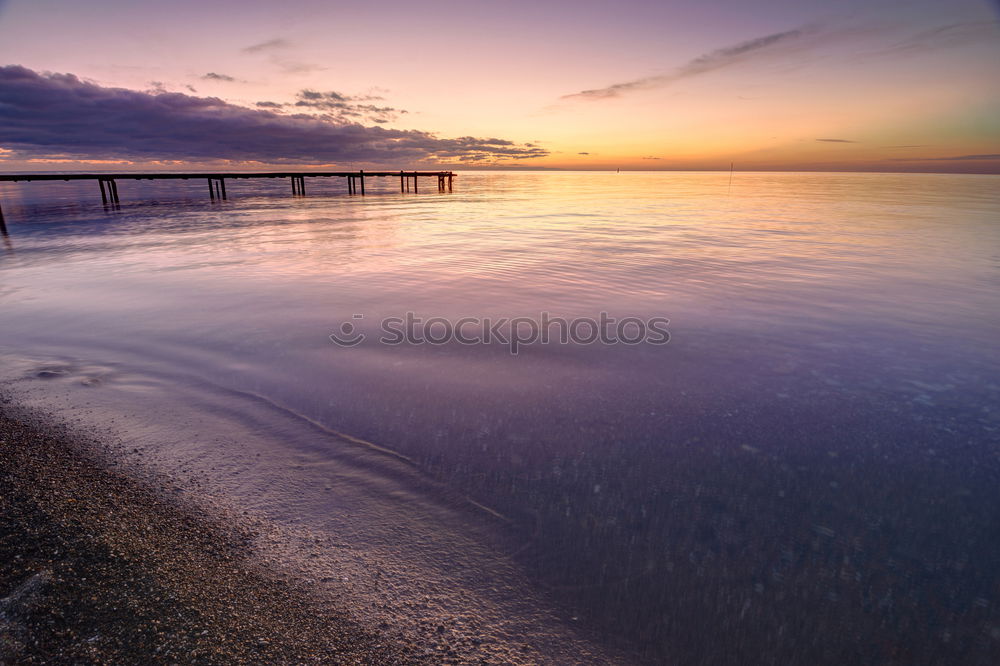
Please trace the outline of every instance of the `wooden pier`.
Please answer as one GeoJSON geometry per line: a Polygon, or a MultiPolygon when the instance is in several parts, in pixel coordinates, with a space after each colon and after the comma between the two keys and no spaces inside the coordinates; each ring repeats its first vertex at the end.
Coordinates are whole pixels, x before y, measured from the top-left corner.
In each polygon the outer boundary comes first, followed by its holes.
{"type": "MultiPolygon", "coordinates": [[[[253,179],[290,179],[293,196],[304,196],[306,192],[306,178],[346,178],[348,194],[366,194],[366,178],[399,178],[401,192],[411,192],[418,193],[418,178],[436,178],[438,192],[451,192],[455,175],[452,171],[360,171],[349,172],[286,171],[278,172],[219,172],[211,173],[201,172],[193,173],[171,172],[145,173],[140,172],[106,173],[36,174],[0,174],[0,182],[71,181],[90,180],[97,181],[103,205],[120,206],[118,181],[167,180],[191,180],[206,179],[211,201],[227,200],[226,181],[253,179]]],[[[5,230],[2,209],[0,209],[0,230],[5,230]]]]}

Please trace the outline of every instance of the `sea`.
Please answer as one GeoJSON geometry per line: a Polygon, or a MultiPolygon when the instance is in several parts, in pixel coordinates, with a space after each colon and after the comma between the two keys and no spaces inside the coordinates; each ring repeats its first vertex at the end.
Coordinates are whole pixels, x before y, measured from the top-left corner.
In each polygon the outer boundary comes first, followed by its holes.
{"type": "Polygon", "coordinates": [[[172,483],[179,499],[247,521],[263,561],[309,583],[331,605],[434,657],[444,633],[468,650],[454,657],[464,663],[884,664],[996,664],[1000,653],[1000,176],[872,173],[464,171],[445,192],[426,179],[418,192],[401,192],[398,178],[367,178],[365,196],[350,194],[343,178],[307,178],[305,195],[294,195],[288,179],[227,180],[227,200],[210,200],[205,181],[118,181],[121,206],[105,206],[95,182],[0,183],[5,232],[0,240],[0,380],[13,402],[98,437],[115,463],[172,483]]]}

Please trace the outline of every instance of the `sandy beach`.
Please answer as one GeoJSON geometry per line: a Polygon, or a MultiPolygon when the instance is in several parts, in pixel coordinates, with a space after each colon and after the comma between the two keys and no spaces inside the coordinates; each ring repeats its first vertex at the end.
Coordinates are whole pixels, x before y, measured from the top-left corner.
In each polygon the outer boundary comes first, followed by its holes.
{"type": "Polygon", "coordinates": [[[30,421],[6,403],[0,413],[0,477],[4,491],[0,495],[0,663],[310,663],[398,663],[405,660],[398,650],[380,642],[377,634],[363,630],[310,604],[308,588],[281,580],[255,562],[245,544],[248,534],[170,501],[168,485],[157,492],[103,465],[89,442],[76,440],[66,431],[30,421]]]}
{"type": "MultiPolygon", "coordinates": [[[[303,557],[275,555],[273,523],[252,517],[238,505],[208,501],[211,489],[143,463],[144,454],[109,431],[84,426],[77,420],[24,405],[19,399],[3,396],[0,409],[0,663],[226,663],[455,664],[628,663],[632,658],[611,656],[559,620],[501,558],[474,551],[446,565],[428,560],[428,553],[409,549],[410,558],[395,555],[355,535],[341,534],[342,544],[303,530],[303,557]]],[[[401,526],[408,521],[413,539],[425,539],[417,516],[399,506],[401,526]]],[[[349,512],[341,519],[359,524],[369,520],[349,512]]]]}

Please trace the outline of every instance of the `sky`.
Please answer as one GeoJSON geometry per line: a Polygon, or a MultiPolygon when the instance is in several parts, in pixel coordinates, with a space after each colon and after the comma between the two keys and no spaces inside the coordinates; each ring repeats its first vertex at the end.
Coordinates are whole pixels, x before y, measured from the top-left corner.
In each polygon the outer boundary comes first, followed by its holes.
{"type": "Polygon", "coordinates": [[[919,171],[1000,173],[1000,3],[996,0],[700,0],[542,0],[398,2],[269,1],[0,0],[0,170],[301,167],[306,168],[415,168],[420,166],[618,169],[740,169],[919,171]]]}

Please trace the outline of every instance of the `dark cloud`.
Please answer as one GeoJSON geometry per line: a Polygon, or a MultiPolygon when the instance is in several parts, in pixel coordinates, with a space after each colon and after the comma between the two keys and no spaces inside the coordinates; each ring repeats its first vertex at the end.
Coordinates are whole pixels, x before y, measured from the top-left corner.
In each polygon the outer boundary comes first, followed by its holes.
{"type": "Polygon", "coordinates": [[[288,40],[281,38],[275,38],[246,47],[242,49],[242,52],[251,54],[288,48],[292,45],[288,40]]]}
{"type": "Polygon", "coordinates": [[[640,78],[595,89],[587,90],[563,96],[563,99],[604,99],[620,96],[622,93],[666,85],[681,79],[698,75],[741,63],[760,54],[773,50],[776,46],[799,40],[813,30],[804,27],[797,29],[771,34],[712,51],[692,60],[668,74],[640,78]]]}
{"type": "Polygon", "coordinates": [[[662,159],[661,157],[653,156],[645,156],[640,159],[647,160],[658,160],[662,159]]]}
{"type": "Polygon", "coordinates": [[[849,144],[858,143],[857,141],[837,138],[817,138],[816,140],[817,142],[838,143],[845,143],[849,144]]]}
{"type": "Polygon", "coordinates": [[[358,121],[362,120],[382,124],[395,120],[400,115],[408,112],[393,107],[370,104],[366,102],[383,98],[369,95],[359,96],[352,96],[333,91],[321,92],[306,89],[299,92],[294,106],[301,109],[313,109],[323,112],[329,119],[339,122],[358,121]]]}
{"type": "Polygon", "coordinates": [[[236,80],[234,77],[227,75],[214,72],[209,72],[200,77],[200,78],[204,80],[208,80],[226,82],[235,82],[236,80]]]}
{"type": "Polygon", "coordinates": [[[579,152],[578,155],[590,155],[590,153],[588,152],[579,152]]]}
{"type": "Polygon", "coordinates": [[[265,109],[280,109],[285,107],[285,104],[271,101],[258,101],[254,106],[265,109]]]}
{"type": "Polygon", "coordinates": [[[20,66],[0,66],[0,147],[14,151],[17,157],[61,157],[88,159],[114,159],[231,160],[305,164],[353,161],[396,166],[414,162],[479,162],[544,157],[548,151],[495,138],[462,137],[446,139],[428,132],[364,126],[358,123],[337,123],[325,117],[302,114],[279,114],[270,110],[243,107],[210,97],[199,97],[181,93],[153,93],[99,86],[68,74],[41,74],[20,66]]]}

